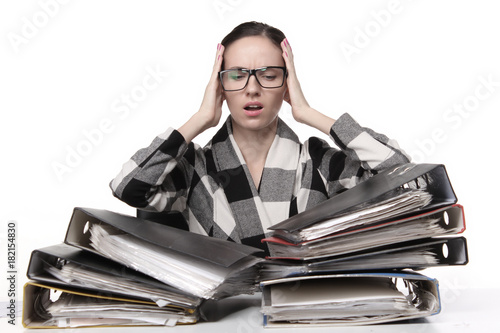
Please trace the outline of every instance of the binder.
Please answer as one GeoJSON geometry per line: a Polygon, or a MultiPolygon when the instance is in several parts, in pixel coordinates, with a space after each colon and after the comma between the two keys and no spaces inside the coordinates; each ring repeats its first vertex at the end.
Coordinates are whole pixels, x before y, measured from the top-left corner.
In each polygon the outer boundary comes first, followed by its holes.
{"type": "Polygon", "coordinates": [[[279,278],[303,275],[322,274],[340,272],[382,271],[410,269],[417,270],[433,267],[444,266],[465,265],[469,262],[466,237],[441,237],[424,239],[385,246],[377,249],[372,249],[326,259],[290,262],[292,260],[269,260],[264,263],[261,272],[262,280],[270,280],[279,278]]]}
{"type": "Polygon", "coordinates": [[[71,218],[64,241],[66,243],[95,253],[101,255],[90,246],[90,235],[87,231],[94,224],[103,224],[108,225],[119,231],[132,235],[143,240],[177,252],[182,253],[208,261],[221,266],[228,267],[249,255],[262,251],[262,250],[245,245],[197,234],[135,217],[106,210],[100,209],[76,207],[71,218]],[[206,251],[208,246],[212,251],[206,251]]]}
{"type": "MultiPolygon", "coordinates": [[[[167,226],[139,218],[105,210],[76,207],[70,221],[64,243],[103,256],[100,252],[95,250],[91,243],[91,229],[95,226],[104,226],[113,233],[123,235],[129,235],[135,240],[150,244],[160,251],[164,251],[174,256],[179,256],[180,262],[195,267],[197,263],[202,263],[206,266],[224,275],[223,279],[216,288],[195,292],[191,289],[183,289],[176,285],[171,285],[195,296],[205,298],[220,298],[230,296],[239,293],[252,293],[256,290],[256,286],[248,280],[256,279],[258,274],[256,266],[262,259],[252,255],[262,250],[245,245],[220,239],[214,238],[167,226]],[[240,272],[243,277],[239,279],[240,272]]],[[[185,274],[181,277],[187,286],[191,286],[193,276],[185,274]]],[[[161,281],[169,285],[168,281],[161,281]]]]}
{"type": "Polygon", "coordinates": [[[282,259],[311,260],[338,256],[373,249],[392,244],[407,242],[425,238],[464,233],[466,226],[463,206],[457,204],[453,205],[390,221],[381,221],[362,228],[334,233],[319,239],[297,243],[290,242],[279,237],[269,237],[261,240],[268,243],[270,254],[269,259],[282,259]]]}
{"type": "Polygon", "coordinates": [[[303,276],[264,281],[261,283],[262,291],[262,309],[265,327],[286,327],[343,326],[361,325],[383,323],[424,317],[437,314],[441,311],[438,280],[413,272],[370,272],[368,273],[355,273],[303,276]]]}
{"type": "Polygon", "coordinates": [[[468,264],[467,240],[459,235],[465,230],[465,220],[463,207],[459,205],[444,166],[439,164],[413,164],[409,163],[389,169],[318,205],[271,227],[272,235],[262,240],[268,244],[270,254],[261,271],[264,323],[266,327],[344,326],[383,323],[434,315],[440,312],[438,280],[413,272],[430,267],[468,264]]]}
{"type": "Polygon", "coordinates": [[[25,328],[63,328],[86,327],[139,326],[171,326],[179,324],[193,324],[197,322],[198,318],[198,314],[196,310],[172,306],[162,308],[158,307],[156,303],[134,299],[108,296],[88,291],[60,287],[48,284],[43,284],[33,281],[29,281],[24,285],[22,323],[25,328]],[[105,310],[97,311],[93,314],[86,317],[78,316],[63,318],[52,318],[47,313],[47,304],[53,304],[56,300],[68,295],[71,296],[82,297],[86,303],[93,302],[99,303],[104,302],[113,302],[113,306],[117,314],[112,317],[107,317],[105,310]],[[136,311],[135,315],[130,315],[132,311],[124,312],[127,306],[137,306],[154,312],[148,314],[149,318],[142,314],[143,318],[137,317],[140,311],[136,311]],[[136,317],[134,321],[129,320],[132,317],[136,317]]]}
{"type": "Polygon", "coordinates": [[[293,216],[269,228],[274,231],[273,235],[294,243],[300,243],[300,237],[295,236],[300,231],[322,221],[338,216],[356,211],[373,204],[380,202],[381,198],[391,198],[407,189],[421,189],[432,196],[431,203],[419,209],[407,212],[397,217],[401,219],[408,216],[426,212],[452,205],[458,201],[450,182],[444,165],[438,164],[416,164],[408,163],[384,171],[372,177],[352,188],[339,194],[334,197],[319,204],[313,208],[293,216]]]}
{"type": "Polygon", "coordinates": [[[59,244],[32,251],[27,272],[27,277],[31,280],[35,280],[41,283],[63,288],[69,288],[85,292],[89,291],[98,295],[103,295],[108,297],[127,298],[132,297],[131,294],[127,294],[116,291],[112,289],[100,288],[94,288],[88,284],[83,286],[79,284],[62,280],[49,273],[48,268],[61,268],[65,265],[72,264],[82,267],[83,270],[88,270],[96,272],[106,277],[111,281],[115,278],[121,278],[142,284],[144,288],[154,288],[154,291],[161,294],[154,297],[152,292],[148,297],[135,296],[134,299],[150,302],[154,301],[158,304],[169,304],[183,307],[189,309],[196,309],[201,303],[201,299],[188,294],[176,288],[172,287],[139,272],[128,268],[118,263],[88,251],[83,250],[67,244],[59,244]]]}

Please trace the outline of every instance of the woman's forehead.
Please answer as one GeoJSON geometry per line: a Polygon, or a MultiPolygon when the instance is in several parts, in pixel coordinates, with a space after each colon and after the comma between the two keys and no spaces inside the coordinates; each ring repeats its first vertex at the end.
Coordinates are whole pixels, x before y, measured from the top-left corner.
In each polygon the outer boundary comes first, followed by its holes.
{"type": "Polygon", "coordinates": [[[275,65],[277,66],[281,66],[285,63],[282,57],[282,50],[268,38],[264,36],[252,36],[248,37],[244,37],[233,42],[224,50],[224,56],[225,68],[238,67],[252,68],[275,65]]]}

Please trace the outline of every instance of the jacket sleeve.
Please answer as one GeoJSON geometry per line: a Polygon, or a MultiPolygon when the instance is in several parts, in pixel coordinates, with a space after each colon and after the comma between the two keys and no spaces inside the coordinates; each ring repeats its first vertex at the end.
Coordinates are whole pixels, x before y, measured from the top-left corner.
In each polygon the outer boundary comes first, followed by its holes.
{"type": "Polygon", "coordinates": [[[325,179],[327,187],[328,195],[331,196],[345,189],[350,188],[362,181],[381,171],[394,166],[410,162],[410,158],[399,147],[397,142],[368,128],[361,127],[349,114],[345,113],[334,123],[330,131],[330,137],[340,149],[328,147],[326,142],[322,143],[323,147],[314,149],[322,152],[315,157],[320,157],[317,163],[319,170],[325,179]]]}
{"type": "Polygon", "coordinates": [[[130,205],[144,210],[159,211],[171,210],[182,211],[186,208],[186,201],[188,189],[193,172],[193,168],[186,157],[194,148],[192,143],[188,145],[181,134],[174,129],[171,128],[154,139],[150,146],[139,150],[125,163],[117,176],[109,183],[114,196],[130,205]]]}

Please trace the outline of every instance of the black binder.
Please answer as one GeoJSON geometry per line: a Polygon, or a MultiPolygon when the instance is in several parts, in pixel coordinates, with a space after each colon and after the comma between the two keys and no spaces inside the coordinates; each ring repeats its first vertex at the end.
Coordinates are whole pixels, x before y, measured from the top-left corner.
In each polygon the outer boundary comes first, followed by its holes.
{"type": "MultiPolygon", "coordinates": [[[[183,304],[183,307],[195,308],[200,305],[201,299],[194,297],[190,295],[139,272],[128,268],[118,263],[96,254],[67,244],[63,243],[32,251],[27,273],[28,278],[45,284],[77,290],[81,290],[86,292],[91,291],[98,295],[105,295],[111,297],[122,297],[131,298],[130,295],[107,291],[73,284],[58,279],[51,274],[47,272],[47,265],[55,267],[61,266],[68,263],[72,263],[94,271],[114,277],[126,278],[132,281],[139,282],[152,287],[164,290],[170,293],[177,294],[184,300],[190,300],[190,305],[183,304]]],[[[151,302],[151,299],[134,297],[144,301],[151,302]]]]}
{"type": "Polygon", "coordinates": [[[308,260],[338,256],[367,250],[389,245],[417,240],[418,239],[464,233],[466,227],[463,206],[455,204],[450,206],[437,209],[423,213],[389,221],[380,221],[366,227],[334,233],[321,238],[296,244],[279,237],[269,237],[261,240],[268,243],[270,252],[270,259],[287,259],[308,260]],[[428,236],[422,236],[418,234],[403,234],[404,230],[411,224],[414,231],[419,230],[428,236]],[[429,226],[425,222],[430,220],[439,226],[428,230],[429,226]],[[398,235],[393,234],[398,231],[398,235]],[[346,243],[350,244],[346,248],[346,243]]]}
{"type": "Polygon", "coordinates": [[[204,236],[176,228],[163,225],[150,221],[106,210],[89,208],[76,207],[73,212],[67,231],[64,242],[82,249],[93,252],[99,255],[90,244],[90,234],[88,231],[93,224],[102,224],[110,226],[121,232],[129,234],[143,240],[176,252],[192,256],[204,260],[209,261],[217,265],[228,267],[236,263],[247,256],[251,255],[262,250],[241,244],[220,239],[204,236]]]}
{"type": "MultiPolygon", "coordinates": [[[[423,189],[432,195],[432,202],[420,210],[420,213],[455,204],[457,199],[450,182],[444,165],[438,164],[415,164],[410,163],[388,169],[372,177],[352,188],[333,197],[319,204],[313,208],[293,216],[288,219],[269,228],[269,229],[281,231],[285,233],[290,233],[307,227],[324,220],[360,209],[370,204],[380,201],[380,197],[391,196],[392,192],[396,193],[399,188],[423,189]]],[[[414,214],[419,212],[410,212],[414,214]]]]}
{"type": "Polygon", "coordinates": [[[302,261],[280,260],[269,260],[265,262],[261,271],[261,276],[263,280],[314,274],[327,274],[345,272],[387,271],[408,269],[419,270],[431,267],[465,265],[469,262],[466,237],[438,237],[436,238],[424,239],[397,244],[346,255],[323,259],[302,261]]]}
{"type": "Polygon", "coordinates": [[[411,271],[402,271],[400,272],[374,272],[333,274],[292,277],[265,281],[261,282],[262,292],[262,309],[265,327],[300,327],[305,328],[317,326],[346,326],[385,323],[394,321],[418,318],[438,314],[441,310],[441,304],[437,280],[411,271]],[[386,283],[388,288],[394,290],[398,289],[402,294],[408,294],[407,298],[411,300],[409,308],[414,307],[411,311],[406,311],[402,308],[395,307],[392,316],[375,315],[371,311],[366,312],[362,307],[347,314],[340,314],[345,305],[337,303],[336,310],[330,307],[335,307],[338,294],[324,289],[322,286],[333,286],[340,284],[347,284],[349,288],[338,290],[342,293],[347,291],[351,294],[357,294],[357,287],[363,287],[371,282],[386,283]]]}

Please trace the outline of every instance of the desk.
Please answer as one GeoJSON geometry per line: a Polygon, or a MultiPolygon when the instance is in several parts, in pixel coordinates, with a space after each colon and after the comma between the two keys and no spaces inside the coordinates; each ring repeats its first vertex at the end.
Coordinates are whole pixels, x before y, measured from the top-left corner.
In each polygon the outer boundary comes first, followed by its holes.
{"type": "MultiPolygon", "coordinates": [[[[374,325],[345,327],[285,328],[263,328],[262,323],[262,315],[260,311],[260,294],[234,297],[215,302],[210,300],[205,306],[205,311],[208,321],[199,323],[194,325],[178,326],[172,328],[158,327],[127,328],[65,329],[38,331],[42,333],[67,333],[71,332],[114,333],[161,333],[171,332],[188,333],[223,333],[296,332],[330,333],[335,332],[357,333],[361,332],[400,333],[414,333],[421,332],[430,333],[451,332],[455,333],[466,332],[500,332],[500,289],[465,289],[463,290],[446,290],[442,295],[442,310],[440,314],[416,320],[393,323],[374,325]]],[[[10,327],[7,331],[3,330],[3,324],[1,332],[9,332],[22,331],[21,327],[10,327]]],[[[28,332],[37,332],[35,329],[28,332]]]]}

